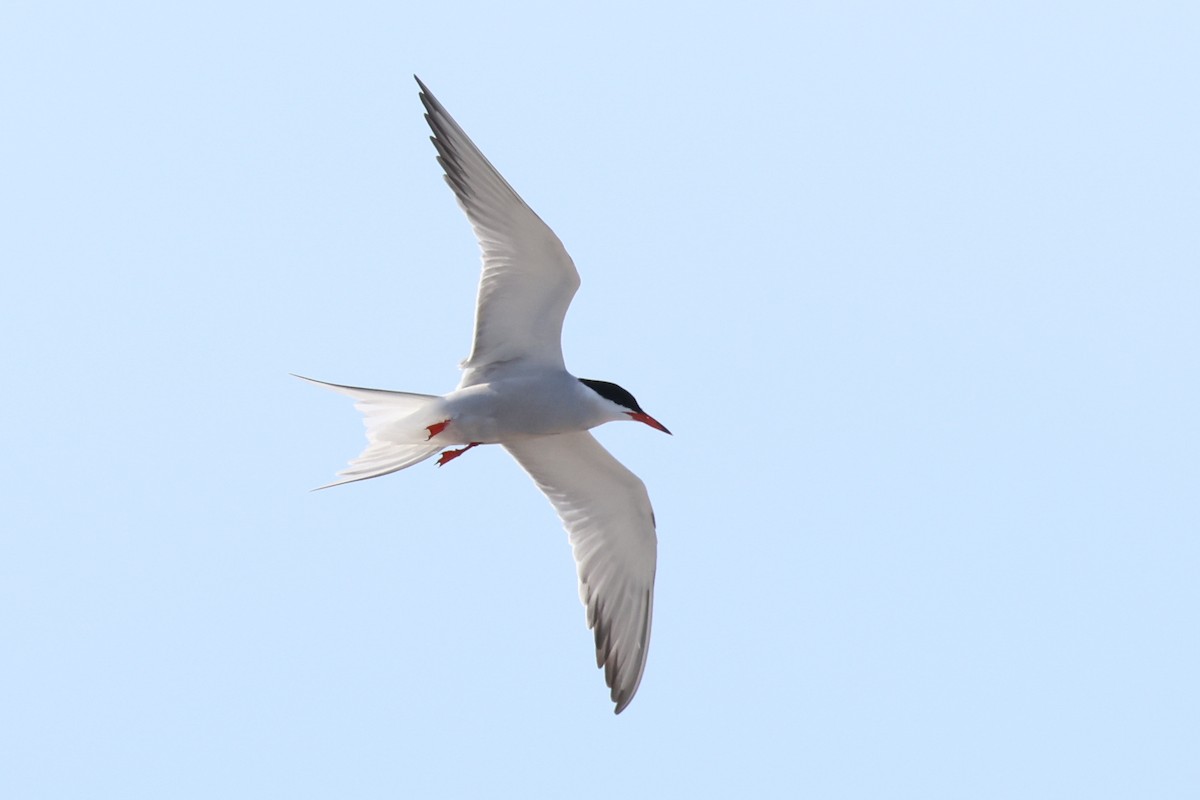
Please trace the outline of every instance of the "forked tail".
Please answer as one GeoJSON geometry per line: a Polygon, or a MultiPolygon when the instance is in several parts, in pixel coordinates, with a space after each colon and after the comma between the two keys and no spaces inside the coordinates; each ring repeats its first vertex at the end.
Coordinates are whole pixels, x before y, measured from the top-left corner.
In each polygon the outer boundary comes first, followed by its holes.
{"type": "Polygon", "coordinates": [[[368,442],[363,452],[338,474],[341,479],[317,488],[321,489],[389,474],[423,461],[442,449],[442,445],[428,444],[426,428],[440,398],[435,395],[430,395],[353,387],[329,383],[297,375],[295,377],[351,397],[356,401],[355,406],[362,414],[368,442]]]}

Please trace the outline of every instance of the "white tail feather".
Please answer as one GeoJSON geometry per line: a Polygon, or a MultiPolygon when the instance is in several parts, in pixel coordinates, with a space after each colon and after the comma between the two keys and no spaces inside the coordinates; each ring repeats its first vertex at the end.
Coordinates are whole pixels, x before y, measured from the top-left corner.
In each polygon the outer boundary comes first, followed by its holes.
{"type": "Polygon", "coordinates": [[[338,473],[341,479],[319,487],[316,490],[381,476],[398,471],[427,459],[442,449],[441,445],[400,445],[390,444],[384,445],[374,444],[369,446],[343,470],[338,473]]]}
{"type": "Polygon", "coordinates": [[[338,474],[342,479],[317,488],[321,489],[380,476],[404,469],[428,458],[441,450],[442,445],[429,445],[427,426],[438,421],[436,411],[440,396],[353,387],[329,383],[297,375],[295,377],[354,398],[356,409],[362,413],[368,441],[366,449],[338,474]]]}

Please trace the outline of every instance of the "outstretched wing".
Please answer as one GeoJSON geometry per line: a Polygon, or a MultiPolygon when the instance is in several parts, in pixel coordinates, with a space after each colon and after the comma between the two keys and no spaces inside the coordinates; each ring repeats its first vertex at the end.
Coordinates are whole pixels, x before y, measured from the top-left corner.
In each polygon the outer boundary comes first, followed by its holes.
{"type": "Polygon", "coordinates": [[[573,432],[503,444],[551,501],[568,532],[578,571],[580,597],[586,609],[587,626],[595,632],[597,666],[602,667],[618,714],[628,705],[639,687],[646,662],[651,626],[657,543],[652,507],[643,482],[605,450],[589,432],[573,432]]]}
{"type": "MultiPolygon", "coordinates": [[[[478,291],[473,350],[462,366],[465,371],[503,361],[522,360],[565,369],[561,348],[561,330],[566,311],[581,281],[573,262],[555,233],[532,211],[491,164],[423,83],[417,78],[433,142],[448,183],[472,225],[482,251],[482,272],[478,291]]],[[[463,385],[472,383],[469,371],[463,385]]]]}

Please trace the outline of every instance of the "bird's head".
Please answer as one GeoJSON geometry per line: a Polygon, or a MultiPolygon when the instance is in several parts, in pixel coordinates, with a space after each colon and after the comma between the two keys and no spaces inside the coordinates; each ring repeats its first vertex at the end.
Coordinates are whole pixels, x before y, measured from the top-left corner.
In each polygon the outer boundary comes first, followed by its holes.
{"type": "Polygon", "coordinates": [[[579,379],[582,384],[586,386],[606,401],[608,406],[613,406],[612,420],[631,419],[648,425],[667,434],[671,433],[667,428],[644,411],[630,392],[618,385],[610,382],[588,379],[579,379]]]}

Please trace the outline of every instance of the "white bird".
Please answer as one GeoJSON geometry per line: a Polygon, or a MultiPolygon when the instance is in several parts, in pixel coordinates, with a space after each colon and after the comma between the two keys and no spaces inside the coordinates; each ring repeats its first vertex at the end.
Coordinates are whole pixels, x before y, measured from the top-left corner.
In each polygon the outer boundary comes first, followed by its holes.
{"type": "Polygon", "coordinates": [[[309,380],[353,398],[364,417],[368,446],[330,486],[386,475],[420,462],[441,451],[439,467],[480,444],[501,444],[529,474],[560,515],[572,546],[588,628],[594,630],[597,666],[602,667],[618,714],[634,697],[644,672],[650,636],[657,547],[654,513],[643,482],[602,447],[587,430],[610,421],[634,420],[670,434],[666,427],[644,412],[631,393],[614,383],[573,377],[565,368],[560,339],[565,313],[581,281],[573,262],[555,233],[527,206],[418,77],[420,94],[444,176],[471,224],[482,250],[482,272],[478,291],[473,346],[456,390],[441,396],[352,387],[309,380]]]}

